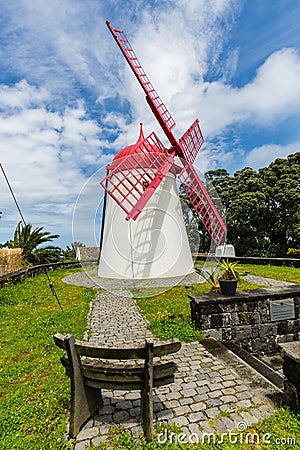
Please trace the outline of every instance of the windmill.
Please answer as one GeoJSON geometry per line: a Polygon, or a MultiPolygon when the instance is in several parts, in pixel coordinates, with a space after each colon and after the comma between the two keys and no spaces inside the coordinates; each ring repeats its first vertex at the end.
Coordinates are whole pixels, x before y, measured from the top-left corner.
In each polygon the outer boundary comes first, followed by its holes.
{"type": "MultiPolygon", "coordinates": [[[[149,209],[150,204],[158,204],[162,189],[166,196],[168,189],[164,187],[168,182],[169,177],[173,178],[177,177],[189,201],[214,243],[218,246],[225,240],[226,227],[213,202],[193,166],[196,157],[204,141],[198,119],[193,123],[177,142],[172,130],[175,125],[175,121],[150,82],[133,49],[123,31],[115,28],[107,21],[107,26],[146,95],[146,101],[165,134],[170,144],[170,149],[165,147],[154,132],[145,138],[141,130],[139,139],[135,145],[130,147],[130,152],[120,152],[126,157],[116,157],[111,165],[107,167],[107,175],[100,183],[114,203],[114,210],[110,212],[109,227],[113,227],[117,223],[120,230],[125,227],[120,222],[121,216],[113,218],[121,209],[125,215],[125,220],[129,222],[128,233],[132,234],[131,223],[137,221],[141,214],[149,209]]],[[[99,264],[99,276],[113,276],[114,271],[105,270],[105,261],[112,249],[102,248],[99,264]]],[[[191,255],[186,257],[186,262],[180,270],[182,275],[192,270],[191,261],[191,255]]],[[[186,235],[180,224],[181,245],[186,246],[186,235]]],[[[156,271],[149,271],[149,266],[147,271],[141,272],[141,276],[157,276],[156,271]]],[[[124,258],[133,264],[133,258],[129,254],[124,258]]],[[[126,251],[116,249],[116,253],[125,255],[126,251]]],[[[178,214],[178,207],[175,205],[172,214],[178,214]]],[[[163,232],[166,237],[170,234],[167,227],[163,232]]],[[[166,276],[170,276],[169,270],[161,270],[166,276]]],[[[110,236],[106,226],[106,242],[110,236]]],[[[178,216],[174,219],[178,223],[183,220],[178,216]]],[[[114,265],[112,256],[109,265],[114,265]]],[[[128,269],[123,275],[128,276],[128,269]]],[[[120,242],[122,248],[123,236],[120,242]]],[[[173,244],[175,237],[171,237],[173,244]]],[[[148,263],[153,266],[153,261],[148,263]]],[[[153,259],[157,260],[156,254],[153,259]]],[[[176,268],[174,274],[178,273],[176,268]]],[[[178,259],[182,262],[182,257],[178,259]]]]}

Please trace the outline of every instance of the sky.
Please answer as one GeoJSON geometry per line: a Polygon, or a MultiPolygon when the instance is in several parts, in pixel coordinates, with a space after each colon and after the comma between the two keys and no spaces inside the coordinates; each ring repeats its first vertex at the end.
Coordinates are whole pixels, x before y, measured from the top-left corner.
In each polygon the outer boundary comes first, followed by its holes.
{"type": "MultiPolygon", "coordinates": [[[[149,78],[175,120],[174,134],[178,139],[195,119],[199,119],[205,142],[194,164],[202,172],[223,167],[231,174],[247,166],[256,170],[267,165],[277,158],[300,151],[300,0],[54,0],[0,0],[0,161],[13,190],[26,222],[60,236],[54,243],[63,248],[78,240],[88,245],[97,245],[103,195],[99,183],[105,173],[105,167],[122,148],[136,142],[139,132],[139,123],[143,122],[145,136],[154,131],[167,146],[163,133],[145,101],[143,92],[108,30],[104,21],[109,20],[114,27],[124,30],[149,78]]],[[[20,218],[4,178],[0,172],[0,243],[10,239],[20,218]]]]}

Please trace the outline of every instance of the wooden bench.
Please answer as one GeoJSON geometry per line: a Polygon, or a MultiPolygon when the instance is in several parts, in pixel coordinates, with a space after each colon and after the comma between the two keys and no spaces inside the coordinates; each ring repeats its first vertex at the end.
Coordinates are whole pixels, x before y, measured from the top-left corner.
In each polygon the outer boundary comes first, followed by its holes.
{"type": "Polygon", "coordinates": [[[175,362],[169,362],[153,361],[153,358],[160,357],[177,352],[181,347],[181,343],[173,339],[155,344],[150,340],[146,340],[144,345],[129,346],[124,348],[98,347],[90,343],[76,340],[73,335],[55,334],[54,339],[55,344],[66,351],[68,355],[61,357],[61,362],[66,369],[66,373],[70,378],[71,386],[70,429],[69,433],[70,437],[75,437],[84,423],[103,406],[101,389],[125,390],[141,390],[141,410],[145,436],[148,442],[153,439],[153,387],[163,386],[172,383],[177,366],[175,362]],[[127,360],[143,360],[133,362],[127,360]]]}

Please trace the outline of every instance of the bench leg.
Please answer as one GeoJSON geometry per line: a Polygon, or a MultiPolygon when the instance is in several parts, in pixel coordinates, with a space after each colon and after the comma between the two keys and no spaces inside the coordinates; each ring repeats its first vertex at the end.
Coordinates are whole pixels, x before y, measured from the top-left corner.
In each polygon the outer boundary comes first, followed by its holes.
{"type": "Polygon", "coordinates": [[[152,390],[147,392],[148,391],[144,390],[141,393],[141,404],[142,418],[144,427],[144,431],[147,442],[151,442],[153,439],[153,397],[152,390]]]}
{"type": "Polygon", "coordinates": [[[86,386],[81,387],[80,383],[76,383],[77,385],[75,388],[71,389],[71,396],[70,419],[70,429],[69,434],[71,438],[75,438],[83,424],[101,408],[103,404],[101,390],[93,388],[86,386]]]}
{"type": "Polygon", "coordinates": [[[69,434],[71,438],[76,437],[81,427],[103,404],[101,390],[94,388],[85,385],[84,380],[81,373],[79,356],[77,355],[75,345],[74,346],[75,340],[71,334],[65,341],[68,358],[71,363],[70,373],[71,387],[71,396],[70,419],[70,429],[69,434]]]}
{"type": "Polygon", "coordinates": [[[146,341],[146,347],[145,370],[145,381],[144,388],[141,393],[141,407],[142,417],[144,425],[144,431],[147,442],[153,441],[153,341],[146,341]]]}

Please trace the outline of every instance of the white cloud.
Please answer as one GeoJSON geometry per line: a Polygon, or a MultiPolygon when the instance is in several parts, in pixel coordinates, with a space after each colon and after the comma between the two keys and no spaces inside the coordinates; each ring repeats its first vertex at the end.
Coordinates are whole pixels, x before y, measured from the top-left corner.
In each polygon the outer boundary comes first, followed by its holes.
{"type": "Polygon", "coordinates": [[[248,84],[239,88],[232,87],[221,82],[206,83],[202,92],[199,96],[199,107],[205,111],[203,122],[207,135],[216,135],[230,125],[247,121],[249,125],[256,126],[275,125],[278,119],[282,121],[300,112],[300,56],[294,49],[284,49],[271,55],[258,70],[254,79],[248,84]]]}
{"type": "Polygon", "coordinates": [[[256,170],[260,168],[268,166],[269,164],[277,158],[285,158],[289,155],[294,153],[299,152],[300,146],[300,142],[284,146],[272,144],[263,145],[259,147],[254,148],[247,154],[246,159],[246,165],[251,167],[256,170]]]}
{"type": "MultiPolygon", "coordinates": [[[[71,226],[67,227],[66,222],[70,216],[76,197],[86,180],[88,175],[84,175],[84,167],[90,165],[100,167],[112,159],[112,155],[103,155],[98,135],[101,130],[95,121],[88,119],[83,103],[73,108],[68,108],[62,113],[49,111],[44,103],[46,96],[44,90],[34,89],[27,83],[23,83],[20,97],[20,83],[10,88],[7,86],[1,87],[6,96],[0,98],[0,111],[4,109],[5,113],[0,116],[0,146],[1,162],[23,211],[27,221],[37,226],[44,226],[46,230],[57,233],[58,228],[61,235],[68,236],[71,242],[71,226]],[[13,109],[7,109],[7,103],[13,105],[13,109]]],[[[1,209],[3,213],[1,228],[12,236],[13,229],[7,229],[18,222],[19,218],[15,207],[1,173],[2,196],[1,209]]],[[[95,196],[101,194],[99,189],[95,196]]]]}

